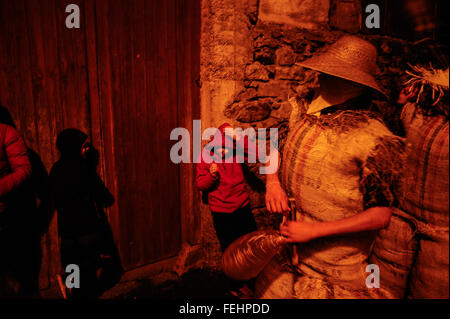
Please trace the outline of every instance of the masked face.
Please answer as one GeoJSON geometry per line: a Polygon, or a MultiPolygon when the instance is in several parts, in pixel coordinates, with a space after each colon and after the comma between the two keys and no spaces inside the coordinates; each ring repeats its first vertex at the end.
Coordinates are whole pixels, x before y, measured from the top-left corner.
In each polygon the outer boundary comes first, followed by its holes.
{"type": "Polygon", "coordinates": [[[88,164],[91,168],[95,169],[98,165],[100,157],[99,151],[95,149],[89,141],[86,141],[83,145],[81,150],[82,156],[82,157],[88,164]]]}
{"type": "Polygon", "coordinates": [[[347,101],[353,98],[363,95],[367,88],[356,83],[339,78],[324,74],[320,74],[319,78],[319,82],[320,86],[316,92],[316,96],[310,105],[307,114],[314,114],[326,108],[334,105],[338,105],[347,101]]]}
{"type": "Polygon", "coordinates": [[[320,92],[325,100],[339,100],[346,99],[359,96],[363,94],[365,90],[365,87],[354,82],[349,81],[337,77],[331,76],[324,74],[320,74],[319,78],[320,88],[320,92]]]}
{"type": "Polygon", "coordinates": [[[83,158],[86,159],[87,159],[89,152],[92,148],[92,146],[89,141],[89,139],[86,139],[86,140],[83,144],[81,148],[81,153],[83,158]]]}
{"type": "Polygon", "coordinates": [[[222,147],[217,149],[217,155],[223,159],[226,159],[228,154],[229,154],[230,150],[228,148],[222,147]]]}

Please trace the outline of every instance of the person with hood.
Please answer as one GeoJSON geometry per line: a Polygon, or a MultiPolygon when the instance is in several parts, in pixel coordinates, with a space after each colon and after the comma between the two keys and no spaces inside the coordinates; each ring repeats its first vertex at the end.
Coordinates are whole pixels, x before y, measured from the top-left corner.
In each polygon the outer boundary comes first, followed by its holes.
{"type": "Polygon", "coordinates": [[[249,151],[248,144],[248,138],[237,141],[233,128],[230,124],[224,123],[218,129],[213,139],[204,149],[201,157],[201,161],[196,167],[196,185],[199,190],[207,192],[208,202],[211,210],[214,226],[223,252],[235,240],[241,236],[250,232],[257,230],[256,223],[249,204],[249,197],[246,188],[246,184],[242,167],[238,160],[238,155],[243,155],[249,151]]]}
{"type": "Polygon", "coordinates": [[[97,297],[100,291],[99,282],[99,275],[102,270],[103,258],[110,258],[111,249],[107,249],[110,241],[105,236],[105,225],[107,225],[103,209],[113,203],[113,197],[106,188],[96,172],[98,160],[97,152],[90,144],[86,134],[76,129],[65,129],[58,135],[56,144],[60,154],[60,158],[52,167],[49,178],[50,182],[50,195],[51,209],[57,209],[58,230],[61,242],[61,261],[64,271],[68,265],[75,264],[80,268],[80,287],[71,291],[71,297],[75,298],[82,297],[92,298],[97,297]]]}
{"type": "MultiPolygon", "coordinates": [[[[204,149],[202,153],[200,162],[196,165],[196,185],[199,190],[206,192],[210,209],[213,219],[213,223],[222,251],[225,251],[230,244],[240,237],[246,234],[257,230],[256,223],[249,202],[249,197],[246,188],[246,184],[242,167],[243,160],[239,160],[239,158],[244,159],[250,155],[256,159],[256,145],[251,143],[247,136],[243,137],[236,134],[232,126],[228,123],[223,123],[216,132],[212,140],[204,149]]],[[[250,294],[251,292],[244,286],[241,290],[242,294],[250,294]]],[[[239,288],[239,284],[236,284],[236,288],[239,288]]]]}

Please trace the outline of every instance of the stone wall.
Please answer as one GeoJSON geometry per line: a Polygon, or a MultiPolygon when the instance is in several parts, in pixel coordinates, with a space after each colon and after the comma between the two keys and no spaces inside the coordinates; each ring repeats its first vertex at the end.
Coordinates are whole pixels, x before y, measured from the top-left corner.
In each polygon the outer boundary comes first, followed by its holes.
{"type": "MultiPolygon", "coordinates": [[[[309,58],[314,53],[323,51],[332,43],[347,32],[356,33],[359,29],[361,15],[357,13],[361,8],[360,1],[348,0],[303,1],[299,0],[202,0],[201,80],[201,107],[203,128],[216,127],[226,121],[243,128],[278,128],[281,147],[287,133],[287,123],[291,108],[287,100],[291,96],[309,97],[317,82],[317,73],[295,65],[294,63],[309,58]]],[[[405,56],[409,56],[411,62],[418,58],[410,43],[402,40],[373,35],[369,36],[360,35],[375,43],[379,50],[380,80],[389,88],[388,92],[395,97],[402,72],[406,67],[405,56]]],[[[256,164],[245,169],[252,208],[260,229],[276,227],[280,221],[278,217],[269,215],[265,209],[263,176],[258,175],[256,164]]],[[[206,255],[206,265],[210,267],[220,267],[220,251],[211,220],[208,207],[203,204],[202,209],[203,242],[206,255]]],[[[398,111],[391,102],[378,102],[388,120],[398,111]]]]}

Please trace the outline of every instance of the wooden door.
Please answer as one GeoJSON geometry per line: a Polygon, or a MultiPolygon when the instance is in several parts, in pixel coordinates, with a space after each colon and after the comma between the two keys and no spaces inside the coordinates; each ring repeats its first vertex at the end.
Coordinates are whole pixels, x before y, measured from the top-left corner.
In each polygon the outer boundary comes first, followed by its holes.
{"type": "MultiPolygon", "coordinates": [[[[200,69],[200,0],[114,0],[0,0],[0,102],[9,108],[28,145],[39,155],[48,171],[58,157],[55,142],[57,134],[64,128],[77,128],[89,134],[102,156],[99,171],[115,198],[115,204],[107,212],[124,268],[131,269],[175,255],[179,252],[182,242],[198,243],[200,239],[199,212],[195,209],[198,197],[193,188],[193,166],[189,164],[175,165],[170,160],[170,130],[180,126],[192,129],[192,119],[199,119],[199,89],[196,83],[200,69]],[[81,29],[68,29],[65,24],[66,6],[73,3],[79,5],[81,17],[81,29]]],[[[43,238],[41,285],[44,289],[59,271],[58,237],[55,216],[50,223],[49,231],[43,238]]]]}
{"type": "Polygon", "coordinates": [[[104,144],[112,146],[105,150],[105,170],[108,174],[109,184],[115,186],[114,192],[118,201],[115,210],[111,211],[113,229],[119,229],[117,236],[123,263],[126,268],[135,267],[174,255],[178,252],[181,246],[181,227],[179,193],[179,167],[170,161],[170,131],[177,126],[177,78],[175,1],[118,1],[98,0],[96,4],[97,36],[97,47],[100,101],[102,107],[104,144]]]}

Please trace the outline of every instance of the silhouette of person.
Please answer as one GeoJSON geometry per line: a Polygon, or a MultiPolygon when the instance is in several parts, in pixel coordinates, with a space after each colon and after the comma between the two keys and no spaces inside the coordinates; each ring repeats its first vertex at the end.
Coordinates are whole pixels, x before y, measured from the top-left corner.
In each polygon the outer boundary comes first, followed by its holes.
{"type": "Polygon", "coordinates": [[[98,152],[89,142],[88,135],[76,129],[65,129],[58,135],[56,145],[60,153],[60,158],[53,166],[50,173],[50,194],[51,202],[58,215],[58,229],[61,242],[61,261],[64,271],[68,265],[75,264],[80,268],[80,287],[69,290],[69,295],[73,298],[97,298],[108,283],[113,283],[121,275],[122,271],[117,251],[113,242],[112,234],[103,209],[113,204],[114,199],[96,172],[99,157],[98,152]]]}

